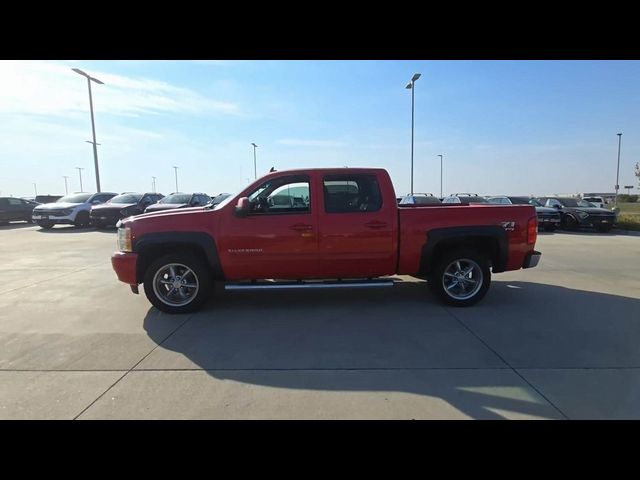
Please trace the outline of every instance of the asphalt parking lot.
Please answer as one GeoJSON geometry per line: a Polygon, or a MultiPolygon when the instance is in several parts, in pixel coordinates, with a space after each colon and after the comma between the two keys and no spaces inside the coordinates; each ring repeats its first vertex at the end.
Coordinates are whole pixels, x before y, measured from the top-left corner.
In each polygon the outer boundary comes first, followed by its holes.
{"type": "Polygon", "coordinates": [[[152,308],[144,295],[135,295],[115,278],[109,258],[116,245],[115,232],[60,226],[46,232],[24,223],[0,227],[0,257],[6,286],[0,291],[0,419],[470,419],[640,419],[640,237],[620,234],[574,233],[540,234],[537,247],[544,254],[538,268],[498,274],[484,302],[467,309],[446,308],[437,303],[422,281],[406,277],[395,288],[383,290],[226,293],[220,290],[204,311],[191,315],[169,316],[152,308]]]}

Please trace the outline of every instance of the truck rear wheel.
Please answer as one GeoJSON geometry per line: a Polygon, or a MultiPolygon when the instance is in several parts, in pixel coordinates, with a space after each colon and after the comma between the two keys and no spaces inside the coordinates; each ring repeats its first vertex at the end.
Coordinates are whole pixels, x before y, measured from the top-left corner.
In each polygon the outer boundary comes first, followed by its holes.
{"type": "Polygon", "coordinates": [[[428,280],[430,287],[436,296],[445,303],[452,306],[463,307],[470,306],[481,300],[487,293],[491,280],[491,273],[488,260],[483,256],[474,250],[460,249],[445,253],[430,274],[428,280]]]}
{"type": "Polygon", "coordinates": [[[153,305],[160,310],[167,313],[186,313],[198,310],[206,301],[212,289],[211,277],[206,265],[203,261],[193,254],[178,252],[162,256],[153,262],[147,269],[144,276],[144,288],[146,296],[153,305]]]}

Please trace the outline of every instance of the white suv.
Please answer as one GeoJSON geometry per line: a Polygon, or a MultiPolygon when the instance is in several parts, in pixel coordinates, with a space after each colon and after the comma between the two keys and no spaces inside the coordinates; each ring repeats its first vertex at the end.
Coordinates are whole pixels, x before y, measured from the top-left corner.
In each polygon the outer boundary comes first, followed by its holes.
{"type": "Polygon", "coordinates": [[[104,203],[117,195],[117,193],[106,192],[94,193],[77,193],[65,196],[52,203],[40,205],[34,208],[32,215],[32,221],[44,229],[50,229],[56,224],[71,224],[80,227],[84,227],[89,225],[89,214],[92,206],[104,203]]]}
{"type": "Polygon", "coordinates": [[[601,197],[584,197],[583,200],[593,204],[594,205],[599,208],[606,208],[606,204],[605,200],[601,197]]]}

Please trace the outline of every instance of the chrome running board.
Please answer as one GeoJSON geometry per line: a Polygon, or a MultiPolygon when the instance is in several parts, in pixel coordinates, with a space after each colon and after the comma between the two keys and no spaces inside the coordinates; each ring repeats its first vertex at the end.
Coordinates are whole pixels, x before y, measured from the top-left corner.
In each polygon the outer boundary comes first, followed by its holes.
{"type": "Polygon", "coordinates": [[[392,280],[347,280],[345,281],[329,281],[315,282],[311,281],[291,282],[265,282],[226,284],[223,289],[230,291],[272,290],[297,289],[319,289],[352,288],[378,288],[393,287],[395,282],[392,280]]]}

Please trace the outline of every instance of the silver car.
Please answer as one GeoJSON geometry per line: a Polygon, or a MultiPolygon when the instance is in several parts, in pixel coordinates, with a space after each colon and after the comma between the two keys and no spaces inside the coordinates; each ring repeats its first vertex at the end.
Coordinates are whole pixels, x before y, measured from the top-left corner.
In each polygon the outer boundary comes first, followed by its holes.
{"type": "Polygon", "coordinates": [[[107,192],[101,192],[99,193],[76,193],[62,197],[55,202],[39,205],[33,209],[32,217],[32,221],[44,229],[49,229],[58,224],[68,224],[80,227],[84,227],[89,225],[89,214],[92,206],[104,203],[117,195],[117,193],[107,192]]]}

